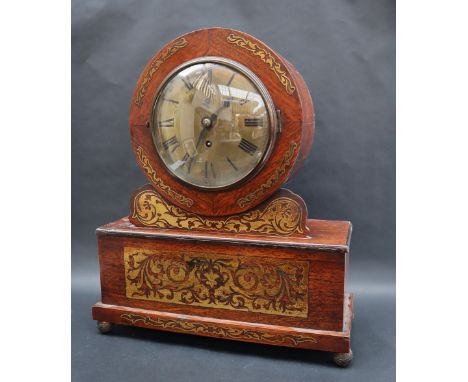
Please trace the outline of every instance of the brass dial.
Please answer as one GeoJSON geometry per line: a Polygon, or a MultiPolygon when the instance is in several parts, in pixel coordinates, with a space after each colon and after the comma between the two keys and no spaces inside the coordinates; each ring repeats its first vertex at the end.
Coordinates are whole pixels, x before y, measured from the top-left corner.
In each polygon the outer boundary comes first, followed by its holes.
{"type": "Polygon", "coordinates": [[[268,94],[258,79],[246,69],[224,62],[197,62],[182,68],[170,75],[161,88],[156,99],[152,115],[151,128],[154,143],[160,157],[171,173],[181,180],[193,186],[206,189],[218,189],[228,187],[245,179],[261,166],[273,144],[275,127],[274,111],[268,94]]]}

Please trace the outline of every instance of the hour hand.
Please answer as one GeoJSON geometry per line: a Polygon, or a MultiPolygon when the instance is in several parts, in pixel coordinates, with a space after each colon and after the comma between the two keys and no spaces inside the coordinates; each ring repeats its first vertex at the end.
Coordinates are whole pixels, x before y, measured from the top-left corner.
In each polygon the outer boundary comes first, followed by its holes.
{"type": "Polygon", "coordinates": [[[203,127],[202,131],[201,131],[197,140],[196,146],[197,150],[200,143],[204,138],[205,137],[208,130],[208,127],[204,126],[206,127],[203,127]]]}

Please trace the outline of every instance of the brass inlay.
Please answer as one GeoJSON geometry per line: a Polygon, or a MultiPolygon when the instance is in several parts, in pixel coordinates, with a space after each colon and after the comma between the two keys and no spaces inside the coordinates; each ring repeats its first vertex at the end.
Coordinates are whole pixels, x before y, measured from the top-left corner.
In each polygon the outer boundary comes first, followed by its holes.
{"type": "Polygon", "coordinates": [[[253,233],[270,234],[286,236],[296,233],[303,233],[302,224],[302,210],[300,206],[295,200],[285,197],[280,197],[273,200],[264,208],[250,211],[242,214],[216,218],[207,218],[183,210],[167,202],[154,190],[143,190],[134,197],[132,218],[136,219],[145,226],[161,228],[169,228],[195,230],[218,230],[240,233],[253,233]]]}
{"type": "Polygon", "coordinates": [[[243,340],[262,341],[279,344],[290,343],[297,346],[301,343],[318,343],[317,339],[311,336],[284,334],[273,334],[256,330],[221,327],[216,325],[201,323],[193,323],[188,321],[165,318],[153,318],[141,315],[129,313],[120,314],[121,319],[132,324],[139,323],[148,326],[155,327],[161,329],[179,331],[189,333],[210,335],[230,339],[243,340]]]}
{"type": "Polygon", "coordinates": [[[136,148],[137,159],[140,163],[147,174],[155,185],[157,185],[160,190],[170,197],[189,207],[193,206],[193,200],[182,195],[173,190],[172,188],[164,183],[163,180],[158,177],[156,172],[153,168],[149,162],[149,160],[140,146],[136,148]]]}
{"type": "Polygon", "coordinates": [[[154,59],[151,63],[143,78],[135,100],[136,105],[141,106],[144,97],[147,89],[152,79],[154,74],[165,61],[174,54],[180,49],[188,45],[188,41],[184,38],[180,38],[182,39],[177,40],[174,44],[167,49],[159,56],[154,59]]]}
{"type": "Polygon", "coordinates": [[[252,203],[262,195],[270,188],[275,184],[276,184],[281,176],[285,174],[286,168],[290,167],[294,152],[299,145],[295,142],[291,142],[288,150],[282,160],[281,163],[275,171],[273,175],[268,178],[266,182],[262,184],[259,188],[247,195],[237,200],[237,204],[242,208],[252,203]]]}
{"type": "Polygon", "coordinates": [[[228,42],[234,44],[251,52],[255,56],[259,57],[264,63],[266,63],[279,79],[281,83],[285,88],[288,94],[292,95],[296,89],[291,80],[286,74],[285,70],[283,69],[281,65],[270,52],[260,47],[256,44],[245,38],[231,33],[226,38],[228,42]]]}
{"type": "Polygon", "coordinates": [[[139,248],[124,247],[124,262],[127,298],[223,309],[261,313],[285,316],[307,317],[308,309],[308,261],[274,259],[222,254],[214,254],[184,251],[147,250],[139,248]]]}

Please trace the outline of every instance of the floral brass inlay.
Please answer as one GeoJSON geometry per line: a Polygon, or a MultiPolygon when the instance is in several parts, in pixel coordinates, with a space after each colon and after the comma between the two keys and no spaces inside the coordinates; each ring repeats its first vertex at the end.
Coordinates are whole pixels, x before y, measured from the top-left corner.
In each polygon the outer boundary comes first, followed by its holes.
{"type": "Polygon", "coordinates": [[[304,233],[301,224],[303,219],[301,206],[295,200],[285,197],[279,197],[272,200],[266,207],[241,214],[218,218],[206,218],[183,210],[167,202],[154,190],[145,189],[137,194],[133,199],[133,209],[132,218],[136,219],[142,224],[149,227],[197,230],[220,230],[239,233],[253,233],[270,234],[286,236],[296,233],[297,234],[304,233]]]}
{"type": "Polygon", "coordinates": [[[182,39],[177,40],[174,44],[167,49],[159,56],[154,59],[151,63],[149,68],[146,72],[141,83],[140,87],[136,96],[135,103],[139,106],[141,105],[147,89],[152,79],[154,74],[165,61],[174,54],[180,49],[188,45],[188,41],[184,38],[180,38],[182,39]]]}
{"type": "Polygon", "coordinates": [[[285,88],[288,94],[292,95],[296,89],[291,80],[286,74],[280,63],[276,60],[272,54],[266,50],[260,47],[256,44],[245,38],[231,33],[227,37],[227,42],[234,44],[251,52],[255,56],[259,57],[264,63],[266,63],[279,79],[281,83],[285,88]]]}
{"type": "Polygon", "coordinates": [[[294,152],[298,146],[296,142],[291,142],[288,150],[282,160],[281,163],[275,171],[273,175],[269,177],[265,183],[264,183],[257,189],[251,193],[237,200],[237,204],[242,208],[250,204],[257,199],[276,183],[277,183],[279,179],[285,172],[286,168],[290,167],[294,152]]]}
{"type": "Polygon", "coordinates": [[[179,251],[149,250],[138,248],[124,247],[124,262],[126,286],[126,296],[130,298],[162,302],[269,314],[286,316],[307,317],[308,309],[308,262],[304,261],[261,258],[247,256],[179,251]]]}
{"type": "Polygon", "coordinates": [[[174,330],[189,333],[211,335],[223,338],[242,340],[262,341],[279,344],[290,343],[297,346],[302,343],[318,343],[317,339],[311,336],[284,334],[273,334],[256,330],[224,327],[203,323],[195,323],[186,321],[167,318],[153,318],[137,314],[125,313],[120,315],[121,319],[132,324],[139,323],[144,325],[158,328],[164,330],[174,330]]]}
{"type": "Polygon", "coordinates": [[[170,197],[189,207],[193,206],[193,200],[182,195],[173,190],[173,189],[164,183],[163,180],[158,177],[156,172],[153,168],[149,162],[149,160],[140,146],[136,148],[137,159],[140,163],[147,174],[155,185],[157,185],[159,189],[170,197]]]}

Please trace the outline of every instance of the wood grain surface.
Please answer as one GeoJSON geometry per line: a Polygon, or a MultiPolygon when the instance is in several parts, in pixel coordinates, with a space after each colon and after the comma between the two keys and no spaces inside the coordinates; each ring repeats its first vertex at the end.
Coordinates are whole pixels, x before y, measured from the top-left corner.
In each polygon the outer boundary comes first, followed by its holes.
{"type": "MultiPolygon", "coordinates": [[[[134,227],[126,218],[97,229],[101,276],[102,303],[112,304],[151,310],[165,311],[180,314],[191,314],[226,319],[327,330],[343,330],[343,307],[345,292],[345,279],[349,238],[351,226],[348,222],[335,222],[308,220],[311,237],[276,237],[272,236],[224,234],[217,232],[196,233],[179,230],[161,230],[153,228],[134,227]],[[209,257],[215,260],[238,259],[245,263],[247,259],[256,264],[257,270],[276,262],[276,264],[298,262],[307,264],[307,274],[298,280],[294,273],[281,275],[278,279],[289,291],[294,282],[298,291],[303,283],[307,292],[307,314],[300,317],[274,313],[267,314],[241,309],[226,310],[221,308],[202,306],[190,303],[180,304],[132,298],[127,295],[127,284],[124,257],[125,248],[135,248],[147,253],[158,252],[167,256],[190,253],[193,258],[197,258],[196,253],[200,254],[199,258],[209,257]]],[[[291,300],[294,295],[280,292],[273,303],[287,299],[291,300]]],[[[186,259],[188,265],[191,259],[186,259]]]]}
{"type": "Polygon", "coordinates": [[[297,328],[276,325],[245,322],[192,315],[187,315],[106,304],[99,302],[94,305],[92,309],[93,319],[117,324],[141,327],[158,330],[168,331],[240,341],[260,343],[271,345],[320,350],[339,353],[346,353],[350,351],[350,337],[352,318],[352,311],[353,295],[346,294],[344,312],[344,325],[342,330],[335,331],[297,328]]]}

